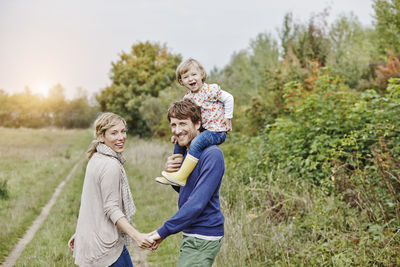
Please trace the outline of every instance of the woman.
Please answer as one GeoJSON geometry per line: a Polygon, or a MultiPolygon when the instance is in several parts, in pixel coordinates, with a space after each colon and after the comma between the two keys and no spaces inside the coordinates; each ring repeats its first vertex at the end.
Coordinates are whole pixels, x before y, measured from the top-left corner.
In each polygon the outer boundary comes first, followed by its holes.
{"type": "Polygon", "coordinates": [[[142,248],[150,248],[154,242],[147,234],[140,233],[132,225],[132,216],[136,210],[129,187],[125,171],[122,164],[126,161],[122,155],[126,139],[126,121],[118,115],[111,113],[103,113],[95,120],[95,138],[88,150],[88,156],[89,160],[86,171],[81,198],[81,204],[75,233],[68,242],[68,246],[72,249],[76,264],[80,266],[133,266],[129,253],[124,245],[130,243],[132,238],[142,248]]]}

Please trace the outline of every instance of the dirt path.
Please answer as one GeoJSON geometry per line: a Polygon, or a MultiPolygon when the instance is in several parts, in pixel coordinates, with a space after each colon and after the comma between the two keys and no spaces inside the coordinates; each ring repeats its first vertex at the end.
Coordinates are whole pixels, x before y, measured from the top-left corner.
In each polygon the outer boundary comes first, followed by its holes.
{"type": "MultiPolygon", "coordinates": [[[[69,173],[66,177],[57,187],[53,195],[49,201],[44,207],[39,215],[28,229],[24,236],[21,238],[2,264],[1,267],[10,267],[14,265],[21,254],[27,245],[33,238],[35,234],[41,226],[48,215],[52,207],[55,203],[63,188],[77,168],[84,160],[79,160],[73,167],[69,173]]],[[[149,264],[146,259],[148,252],[147,250],[142,250],[134,243],[130,250],[129,248],[132,259],[134,266],[143,267],[149,267],[149,264]]]]}
{"type": "Polygon", "coordinates": [[[128,249],[130,253],[134,267],[148,267],[150,266],[148,262],[146,261],[147,255],[149,252],[148,250],[144,250],[139,248],[136,244],[135,241],[132,246],[128,249]]]}
{"type": "Polygon", "coordinates": [[[77,162],[63,181],[59,184],[49,202],[45,205],[40,214],[35,220],[29,228],[23,237],[18,242],[11,252],[6,258],[1,267],[10,267],[14,265],[22,252],[26,246],[33,238],[35,234],[42,224],[48,215],[52,207],[55,203],[64,186],[68,180],[72,177],[72,175],[83,160],[77,162]]]}

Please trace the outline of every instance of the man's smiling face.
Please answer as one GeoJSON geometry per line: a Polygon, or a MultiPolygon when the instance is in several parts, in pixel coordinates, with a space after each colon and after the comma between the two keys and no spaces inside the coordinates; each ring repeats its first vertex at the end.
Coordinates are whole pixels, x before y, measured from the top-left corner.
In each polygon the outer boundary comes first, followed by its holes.
{"type": "Polygon", "coordinates": [[[178,144],[181,146],[189,146],[191,141],[199,134],[199,131],[201,124],[200,120],[198,123],[193,123],[189,118],[187,119],[179,119],[171,117],[170,120],[170,125],[172,133],[177,139],[178,144]]]}

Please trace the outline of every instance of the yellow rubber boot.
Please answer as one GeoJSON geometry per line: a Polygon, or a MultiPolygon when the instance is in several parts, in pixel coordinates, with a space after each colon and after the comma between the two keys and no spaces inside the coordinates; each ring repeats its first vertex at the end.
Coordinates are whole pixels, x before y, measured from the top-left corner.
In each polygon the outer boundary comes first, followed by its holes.
{"type": "Polygon", "coordinates": [[[164,177],[156,177],[155,180],[160,183],[162,184],[169,185],[178,186],[180,185],[171,182],[164,177]]]}
{"type": "Polygon", "coordinates": [[[198,160],[198,159],[189,154],[188,153],[182,164],[180,168],[177,172],[169,172],[163,171],[162,174],[165,178],[171,182],[180,186],[185,186],[186,182],[187,179],[197,164],[198,160]]]}

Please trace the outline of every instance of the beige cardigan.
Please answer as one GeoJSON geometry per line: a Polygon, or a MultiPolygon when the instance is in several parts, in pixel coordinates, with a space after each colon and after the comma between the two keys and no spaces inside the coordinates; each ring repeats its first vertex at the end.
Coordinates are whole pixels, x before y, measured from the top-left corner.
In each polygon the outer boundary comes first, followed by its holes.
{"type": "Polygon", "coordinates": [[[124,244],[121,231],[117,228],[116,223],[124,215],[122,211],[122,186],[121,181],[122,177],[121,170],[122,167],[116,158],[99,153],[95,153],[89,161],[87,166],[81,198],[81,203],[77,225],[76,229],[73,255],[75,259],[75,264],[82,266],[94,266],[98,267],[105,266],[109,266],[117,260],[121,254],[124,244]]]}

